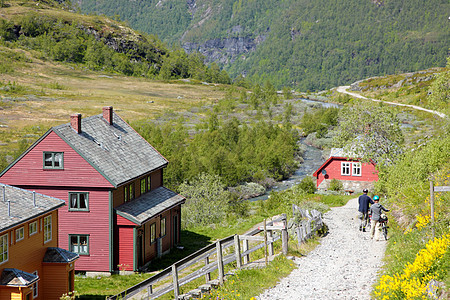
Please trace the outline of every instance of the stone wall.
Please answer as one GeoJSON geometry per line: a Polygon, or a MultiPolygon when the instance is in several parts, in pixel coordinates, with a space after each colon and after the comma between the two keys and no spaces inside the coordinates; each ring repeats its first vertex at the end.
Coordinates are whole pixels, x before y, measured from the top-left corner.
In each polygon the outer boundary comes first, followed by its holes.
{"type": "MultiPolygon", "coordinates": [[[[362,190],[366,188],[370,191],[374,191],[374,183],[376,182],[362,181],[349,181],[351,180],[345,181],[341,180],[340,182],[342,182],[344,191],[352,191],[355,193],[362,193],[362,190]]],[[[328,190],[330,185],[331,179],[324,179],[320,184],[318,188],[320,190],[328,190]]]]}

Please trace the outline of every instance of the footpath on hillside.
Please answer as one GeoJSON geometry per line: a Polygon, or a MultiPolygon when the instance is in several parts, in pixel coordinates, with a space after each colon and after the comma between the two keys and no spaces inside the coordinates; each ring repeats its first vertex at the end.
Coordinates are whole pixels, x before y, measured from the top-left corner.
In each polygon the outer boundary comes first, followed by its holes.
{"type": "Polygon", "coordinates": [[[357,98],[374,101],[375,102],[382,102],[386,104],[397,106],[409,107],[414,109],[419,110],[425,111],[436,115],[442,118],[446,118],[446,114],[436,111],[428,109],[414,105],[411,105],[380,100],[376,99],[368,98],[356,93],[350,92],[347,90],[351,87],[349,86],[340,86],[335,90],[340,93],[344,93],[357,98]]]}
{"type": "Polygon", "coordinates": [[[345,206],[333,208],[324,215],[324,221],[329,228],[329,233],[321,239],[320,245],[306,256],[294,259],[298,267],[287,277],[283,279],[274,287],[267,290],[257,297],[258,300],[268,299],[272,300],[283,299],[295,300],[300,299],[371,299],[372,285],[377,281],[377,273],[382,265],[386,244],[384,240],[376,241],[370,239],[370,233],[359,231],[359,220],[357,216],[358,200],[354,197],[345,206]]]}

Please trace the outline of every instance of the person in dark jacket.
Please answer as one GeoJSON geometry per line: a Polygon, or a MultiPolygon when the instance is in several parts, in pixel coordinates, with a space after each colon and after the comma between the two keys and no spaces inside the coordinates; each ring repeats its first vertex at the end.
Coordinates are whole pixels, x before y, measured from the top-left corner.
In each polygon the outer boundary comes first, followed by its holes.
{"type": "Polygon", "coordinates": [[[388,212],[390,210],[385,208],[380,204],[379,203],[379,196],[375,195],[373,199],[375,203],[370,207],[371,219],[371,229],[370,231],[371,235],[371,239],[373,239],[375,234],[375,240],[378,240],[379,234],[379,229],[380,223],[379,223],[382,213],[382,211],[388,212]]]}
{"type": "Polygon", "coordinates": [[[359,217],[361,221],[360,223],[359,230],[365,232],[365,230],[368,220],[369,204],[373,204],[374,203],[372,199],[367,195],[369,190],[365,189],[363,191],[363,195],[359,196],[358,200],[359,206],[359,210],[358,208],[359,213],[359,217]]]}

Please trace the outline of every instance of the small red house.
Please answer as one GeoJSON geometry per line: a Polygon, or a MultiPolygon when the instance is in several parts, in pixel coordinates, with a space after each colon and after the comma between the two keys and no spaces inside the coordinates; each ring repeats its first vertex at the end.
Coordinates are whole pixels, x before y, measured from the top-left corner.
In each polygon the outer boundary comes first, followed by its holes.
{"type": "Polygon", "coordinates": [[[315,171],[313,175],[317,180],[317,188],[321,190],[327,190],[332,179],[336,179],[342,182],[344,190],[358,193],[365,189],[373,189],[374,182],[378,181],[378,173],[373,162],[365,163],[361,163],[358,159],[354,159],[349,155],[344,152],[342,148],[332,148],[331,150],[330,157],[315,171]]]}
{"type": "Polygon", "coordinates": [[[59,237],[60,247],[79,254],[80,258],[75,265],[76,270],[91,272],[112,272],[118,270],[137,270],[151,260],[163,254],[179,243],[181,206],[185,199],[163,186],[163,170],[169,162],[130,126],[114,112],[112,107],[104,107],[102,114],[82,119],[80,114],[71,115],[70,123],[54,127],[47,132],[0,174],[0,180],[8,184],[35,191],[65,200],[67,205],[59,209],[59,237]]]}
{"type": "Polygon", "coordinates": [[[58,209],[66,204],[62,200],[7,185],[0,184],[0,300],[24,299],[59,299],[63,295],[74,290],[74,265],[79,256],[74,253],[58,248],[58,209]]]}

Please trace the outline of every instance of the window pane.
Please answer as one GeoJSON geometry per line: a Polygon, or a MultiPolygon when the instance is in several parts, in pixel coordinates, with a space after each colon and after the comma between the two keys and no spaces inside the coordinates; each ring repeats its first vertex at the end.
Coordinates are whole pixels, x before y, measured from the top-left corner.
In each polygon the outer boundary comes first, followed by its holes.
{"type": "Polygon", "coordinates": [[[52,154],[50,153],[45,153],[44,156],[44,166],[47,167],[52,167],[52,154]]]}
{"type": "Polygon", "coordinates": [[[86,197],[87,195],[83,193],[82,193],[80,194],[79,195],[79,208],[82,209],[87,209],[87,197],[86,197]]]}
{"type": "Polygon", "coordinates": [[[78,199],[77,194],[70,194],[70,208],[78,208],[78,199]]]}
{"type": "Polygon", "coordinates": [[[151,176],[148,176],[147,179],[147,191],[150,191],[151,189],[151,176]]]}
{"type": "Polygon", "coordinates": [[[62,153],[54,153],[54,167],[61,167],[62,165],[62,153]]]}
{"type": "Polygon", "coordinates": [[[141,179],[140,182],[140,190],[141,194],[144,194],[146,191],[146,182],[145,178],[143,179],[141,179]]]}

